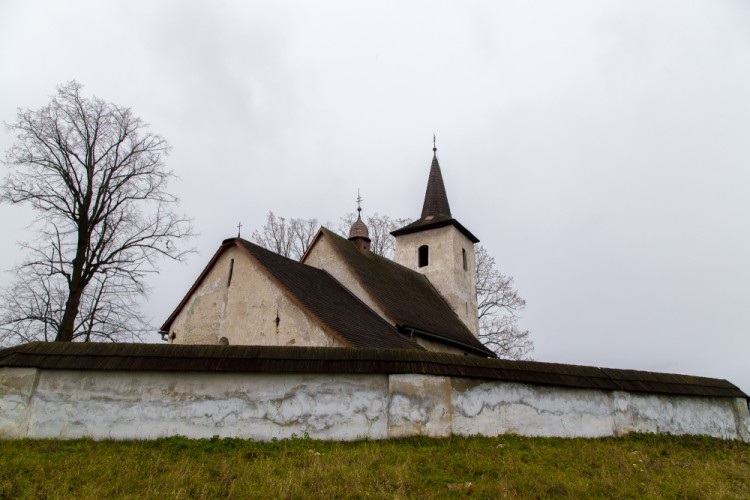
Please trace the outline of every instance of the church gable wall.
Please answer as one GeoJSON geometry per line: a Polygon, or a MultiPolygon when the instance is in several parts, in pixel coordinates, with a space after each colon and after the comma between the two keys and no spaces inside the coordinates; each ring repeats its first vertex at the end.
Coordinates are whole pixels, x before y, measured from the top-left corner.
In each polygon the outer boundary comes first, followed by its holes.
{"type": "Polygon", "coordinates": [[[226,250],[218,259],[173,322],[170,329],[170,337],[174,343],[205,344],[217,344],[223,336],[229,344],[248,345],[287,345],[336,347],[344,345],[329,334],[290,299],[259,267],[244,251],[235,246],[226,250]]]}
{"type": "Polygon", "coordinates": [[[371,297],[361,284],[354,274],[339,255],[331,243],[323,236],[317,238],[313,245],[308,251],[304,259],[303,263],[312,267],[324,270],[330,274],[354,295],[388,323],[395,326],[395,324],[385,313],[382,309],[371,297]]]}

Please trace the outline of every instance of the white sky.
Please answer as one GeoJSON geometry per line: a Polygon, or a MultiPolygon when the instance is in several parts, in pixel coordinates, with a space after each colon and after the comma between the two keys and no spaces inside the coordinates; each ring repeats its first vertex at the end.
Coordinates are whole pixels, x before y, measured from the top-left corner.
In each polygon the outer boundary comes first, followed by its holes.
{"type": "MultiPolygon", "coordinates": [[[[201,234],[193,242],[199,253],[183,264],[164,264],[146,308],[157,326],[166,318],[222,241],[243,221],[243,236],[262,224],[266,212],[335,222],[354,207],[358,188],[362,188],[365,212],[418,218],[430,163],[433,131],[454,216],[480,238],[529,303],[520,324],[532,331],[536,360],[695,374],[728,379],[750,394],[750,3],[743,1],[676,1],[310,2],[67,1],[1,0],[0,13],[0,121],[13,122],[16,109],[46,105],[58,84],[75,79],[86,86],[83,92],[131,108],[174,146],[167,163],[182,179],[171,187],[201,234]]],[[[3,269],[23,259],[16,242],[28,238],[29,211],[1,204],[3,269]]],[[[5,151],[14,136],[0,130],[0,150],[5,151]]]]}

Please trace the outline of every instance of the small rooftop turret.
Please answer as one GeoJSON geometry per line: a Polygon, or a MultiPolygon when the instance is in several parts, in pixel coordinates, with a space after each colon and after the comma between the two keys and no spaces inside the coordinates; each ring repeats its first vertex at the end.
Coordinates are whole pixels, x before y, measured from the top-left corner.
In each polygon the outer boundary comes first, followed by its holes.
{"type": "Polygon", "coordinates": [[[366,225],[361,218],[361,210],[362,212],[361,203],[362,199],[358,190],[357,207],[358,215],[356,220],[351,226],[348,239],[361,251],[365,253],[370,251],[370,245],[371,241],[369,237],[369,231],[366,225]]]}

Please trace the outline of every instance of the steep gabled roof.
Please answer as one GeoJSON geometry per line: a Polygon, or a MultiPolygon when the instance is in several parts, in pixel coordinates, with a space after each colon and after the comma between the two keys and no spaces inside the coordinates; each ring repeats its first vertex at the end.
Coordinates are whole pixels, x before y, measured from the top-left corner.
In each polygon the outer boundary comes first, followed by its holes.
{"type": "Polygon", "coordinates": [[[213,264],[226,249],[236,246],[246,251],[264,273],[294,302],[325,330],[345,344],[354,347],[367,348],[424,349],[414,341],[399,332],[369,308],[327,272],[287,258],[240,238],[233,238],[224,241],[212,260],[183,300],[161,329],[168,330],[171,324],[208,273],[213,264]]]}
{"type": "Polygon", "coordinates": [[[361,253],[351,242],[325,228],[321,228],[321,234],[327,238],[373,299],[400,328],[411,328],[426,336],[434,336],[440,341],[458,346],[481,355],[494,357],[496,355],[479,341],[459,318],[447,302],[424,275],[373,253],[361,253]]]}

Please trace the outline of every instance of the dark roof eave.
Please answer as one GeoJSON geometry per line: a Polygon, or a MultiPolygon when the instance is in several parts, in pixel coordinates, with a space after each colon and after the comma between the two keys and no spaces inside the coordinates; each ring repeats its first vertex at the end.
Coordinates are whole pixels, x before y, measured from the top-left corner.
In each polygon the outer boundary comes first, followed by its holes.
{"type": "Polygon", "coordinates": [[[406,325],[400,325],[399,329],[410,331],[417,335],[426,337],[438,340],[440,342],[456,346],[473,353],[484,357],[497,358],[497,354],[487,348],[481,349],[471,345],[439,335],[406,325]]]}
{"type": "Polygon", "coordinates": [[[401,228],[391,232],[394,237],[423,231],[452,225],[460,232],[475,244],[480,242],[480,240],[455,219],[451,218],[449,219],[441,219],[433,221],[424,221],[421,219],[401,228]]]}

